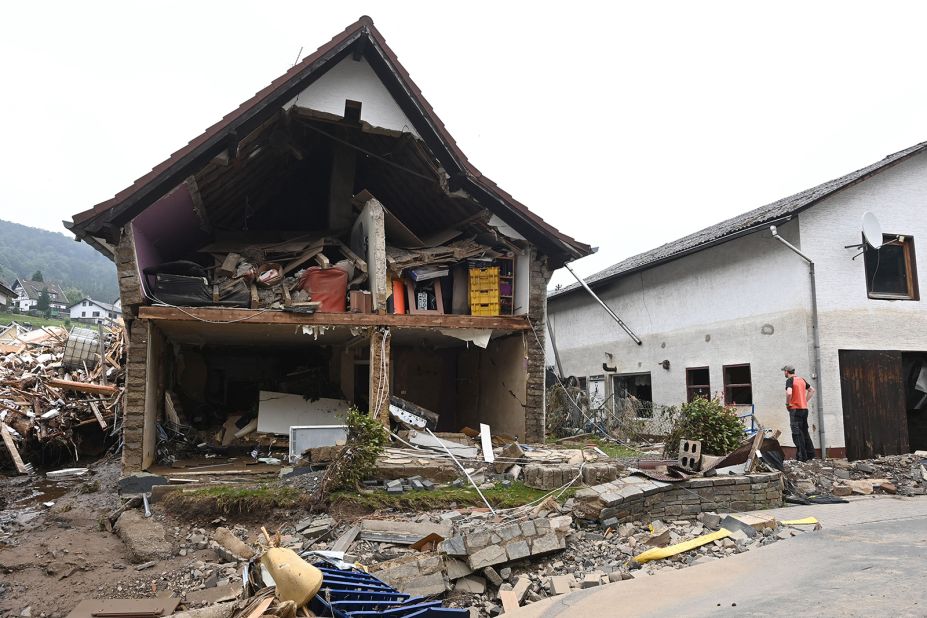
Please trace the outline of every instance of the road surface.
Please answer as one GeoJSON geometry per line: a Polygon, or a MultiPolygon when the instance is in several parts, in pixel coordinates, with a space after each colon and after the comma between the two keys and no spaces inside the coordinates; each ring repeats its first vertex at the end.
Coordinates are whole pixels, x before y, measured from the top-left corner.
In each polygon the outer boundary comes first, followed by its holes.
{"type": "Polygon", "coordinates": [[[667,571],[547,599],[504,615],[508,618],[529,618],[631,616],[666,616],[675,618],[697,616],[927,616],[927,497],[907,498],[879,497],[860,499],[844,505],[820,505],[763,511],[784,519],[816,516],[824,528],[720,560],[678,570],[667,571]]]}

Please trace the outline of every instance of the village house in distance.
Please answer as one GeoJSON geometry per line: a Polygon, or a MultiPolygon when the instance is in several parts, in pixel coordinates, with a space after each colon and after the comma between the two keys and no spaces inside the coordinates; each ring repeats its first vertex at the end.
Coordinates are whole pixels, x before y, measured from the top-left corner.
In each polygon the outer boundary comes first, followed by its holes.
{"type": "Polygon", "coordinates": [[[67,309],[67,299],[65,294],[58,283],[41,281],[28,280],[24,278],[18,278],[13,282],[12,290],[15,295],[12,306],[22,313],[26,313],[38,307],[43,291],[48,294],[50,311],[54,315],[63,314],[67,309]]]}
{"type": "Polygon", "coordinates": [[[642,342],[638,346],[577,283],[550,293],[549,321],[557,351],[548,346],[548,364],[561,363],[564,375],[582,377],[589,391],[617,406],[632,397],[644,403],[641,407],[677,405],[698,395],[716,397],[756,417],[767,427],[781,430],[784,444],[791,444],[782,368],[789,363],[814,384],[822,398],[811,401],[809,424],[816,447],[826,446],[828,456],[854,459],[905,453],[927,447],[927,313],[919,295],[917,246],[926,239],[927,141],[892,155],[870,166],[738,216],[609,267],[585,280],[642,342]],[[814,264],[813,286],[808,260],[814,264]]]}
{"type": "Polygon", "coordinates": [[[286,401],[313,409],[312,426],[339,424],[333,413],[354,404],[386,421],[392,394],[437,414],[438,431],[454,431],[483,424],[527,442],[544,441],[544,348],[547,281],[552,271],[591,252],[590,247],[557,231],[483,175],[467,159],[368,17],[361,18],[115,197],[75,216],[67,228],[117,263],[124,320],[130,333],[123,460],[125,471],[147,469],[156,459],[157,424],[252,431],[249,421],[256,418],[257,430],[284,433],[292,424],[272,407],[286,401]]]}

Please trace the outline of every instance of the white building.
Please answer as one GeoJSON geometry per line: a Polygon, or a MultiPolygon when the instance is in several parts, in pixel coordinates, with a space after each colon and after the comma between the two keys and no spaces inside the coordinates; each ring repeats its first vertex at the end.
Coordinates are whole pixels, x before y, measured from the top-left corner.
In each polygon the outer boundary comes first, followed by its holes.
{"type": "MultiPolygon", "coordinates": [[[[698,393],[715,395],[754,413],[763,426],[781,429],[783,445],[792,445],[780,368],[791,363],[821,391],[822,407],[812,400],[809,422],[816,447],[820,448],[821,426],[829,455],[857,458],[927,449],[927,370],[917,386],[927,359],[927,309],[920,303],[915,245],[927,239],[927,141],[850,174],[744,214],[619,263],[588,278],[587,282],[643,342],[638,346],[578,284],[550,293],[548,313],[563,373],[585,378],[589,389],[620,400],[629,393],[657,405],[678,405],[698,393]],[[769,226],[776,225],[779,234],[814,262],[821,373],[816,376],[811,279],[807,262],[772,234],[769,226]],[[862,244],[861,219],[868,210],[881,222],[885,244],[879,250],[862,244]]],[[[548,366],[556,363],[548,344],[548,366]]]]}
{"type": "Polygon", "coordinates": [[[86,296],[80,301],[69,307],[69,311],[71,321],[94,323],[102,322],[108,319],[113,320],[121,316],[121,303],[111,304],[97,301],[86,296]]]}
{"type": "Polygon", "coordinates": [[[59,284],[52,282],[34,281],[22,279],[15,279],[12,289],[16,296],[12,305],[21,312],[27,312],[37,307],[43,291],[48,293],[51,312],[56,315],[64,312],[67,308],[67,299],[59,284]]]}

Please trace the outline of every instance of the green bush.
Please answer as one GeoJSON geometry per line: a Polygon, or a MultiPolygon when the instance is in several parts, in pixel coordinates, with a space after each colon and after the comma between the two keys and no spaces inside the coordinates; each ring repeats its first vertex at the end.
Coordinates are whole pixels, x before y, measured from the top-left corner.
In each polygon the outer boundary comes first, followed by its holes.
{"type": "Polygon", "coordinates": [[[682,405],[679,414],[673,423],[671,432],[667,437],[665,449],[668,456],[675,456],[678,452],[680,439],[700,440],[702,444],[702,453],[713,455],[724,455],[736,449],[744,439],[744,427],[733,408],[727,408],[715,399],[696,398],[691,402],[682,405]]]}
{"type": "Polygon", "coordinates": [[[346,445],[339,458],[329,468],[322,488],[324,493],[341,488],[354,488],[360,485],[363,480],[372,478],[376,470],[376,462],[388,440],[388,435],[379,420],[353,407],[348,410],[345,422],[348,428],[348,436],[346,445]]]}

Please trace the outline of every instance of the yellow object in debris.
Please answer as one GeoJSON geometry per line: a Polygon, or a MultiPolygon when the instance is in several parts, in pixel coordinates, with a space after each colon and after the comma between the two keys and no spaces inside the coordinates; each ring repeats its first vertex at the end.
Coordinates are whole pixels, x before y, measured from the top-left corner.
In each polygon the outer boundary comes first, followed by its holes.
{"type": "Polygon", "coordinates": [[[322,574],[320,570],[306,562],[292,550],[287,548],[271,547],[260,559],[261,564],[268,570],[276,585],[276,597],[283,601],[293,601],[297,607],[302,606],[312,599],[321,587],[322,583],[322,574]]]}
{"type": "Polygon", "coordinates": [[[807,517],[802,519],[786,520],[780,521],[781,524],[786,525],[808,525],[819,524],[818,520],[814,517],[807,517]]]}
{"type": "Polygon", "coordinates": [[[634,557],[634,561],[641,564],[651,561],[665,558],[694,549],[708,543],[728,537],[731,533],[726,529],[722,528],[715,532],[705,535],[680,543],[663,548],[655,548],[644,552],[634,557]]]}

